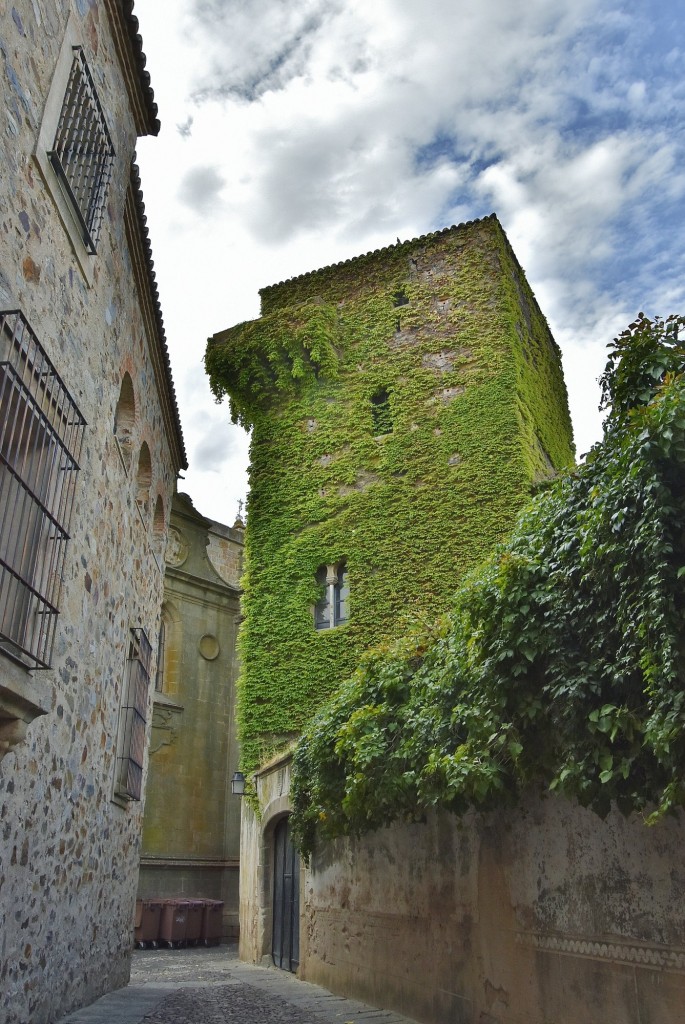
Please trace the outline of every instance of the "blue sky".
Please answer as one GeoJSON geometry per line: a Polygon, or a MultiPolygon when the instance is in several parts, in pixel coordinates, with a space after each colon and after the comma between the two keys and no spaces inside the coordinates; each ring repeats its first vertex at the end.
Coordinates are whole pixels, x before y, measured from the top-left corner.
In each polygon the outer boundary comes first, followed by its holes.
{"type": "Polygon", "coordinates": [[[604,366],[606,345],[638,313],[685,312],[685,263],[681,241],[684,202],[685,38],[682,15],[674,0],[525,0],[239,0],[137,0],[135,5],[162,122],[161,136],[140,142],[139,156],[162,303],[191,465],[184,487],[204,514],[230,523],[246,487],[247,439],[212,402],[200,363],[208,335],[258,314],[258,288],[366,251],[495,211],[503,225],[562,349],[579,454],[601,435],[596,378],[604,366]]]}

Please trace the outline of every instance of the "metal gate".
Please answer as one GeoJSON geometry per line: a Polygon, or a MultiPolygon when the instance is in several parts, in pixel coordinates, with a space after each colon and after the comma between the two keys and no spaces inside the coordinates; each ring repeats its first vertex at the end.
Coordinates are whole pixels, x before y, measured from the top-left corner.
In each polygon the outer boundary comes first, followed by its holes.
{"type": "Polygon", "coordinates": [[[296,972],[299,962],[299,880],[300,868],[299,857],[290,839],[288,818],[286,817],[277,824],[274,834],[274,886],[273,909],[272,956],[275,966],[292,972],[296,972]]]}

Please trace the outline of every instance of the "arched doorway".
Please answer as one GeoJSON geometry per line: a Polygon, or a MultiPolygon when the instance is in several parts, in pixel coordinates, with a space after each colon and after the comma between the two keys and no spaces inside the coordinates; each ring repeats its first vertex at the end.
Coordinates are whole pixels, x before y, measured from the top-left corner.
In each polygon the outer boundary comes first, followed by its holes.
{"type": "Polygon", "coordinates": [[[284,970],[295,972],[299,964],[299,885],[300,863],[298,854],[291,841],[288,816],[278,822],[274,831],[274,867],[272,947],[271,951],[274,965],[284,970]]]}

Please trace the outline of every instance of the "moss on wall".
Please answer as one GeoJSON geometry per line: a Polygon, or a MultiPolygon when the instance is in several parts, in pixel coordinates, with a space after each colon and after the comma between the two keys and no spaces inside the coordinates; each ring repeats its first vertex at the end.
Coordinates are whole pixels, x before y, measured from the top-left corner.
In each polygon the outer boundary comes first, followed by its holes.
{"type": "Polygon", "coordinates": [[[570,423],[559,353],[497,219],[491,217],[358,258],[262,291],[262,318],[218,334],[209,344],[206,363],[215,396],[230,395],[232,416],[253,428],[246,546],[239,710],[244,769],[250,771],[267,755],[300,732],[316,708],[352,670],[364,650],[402,633],[415,617],[432,617],[444,610],[459,579],[508,531],[534,483],[573,461],[570,423]],[[318,566],[344,561],[348,564],[351,618],[339,628],[315,631],[312,610],[319,593],[314,577],[318,566]],[[373,397],[387,390],[393,430],[375,437],[373,397]]]}

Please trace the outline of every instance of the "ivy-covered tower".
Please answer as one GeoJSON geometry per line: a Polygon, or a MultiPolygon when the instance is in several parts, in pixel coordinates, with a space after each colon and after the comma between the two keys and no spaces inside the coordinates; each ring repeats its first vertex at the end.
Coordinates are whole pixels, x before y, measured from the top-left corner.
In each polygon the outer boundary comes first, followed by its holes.
{"type": "Polygon", "coordinates": [[[386,248],[261,290],[262,317],[219,333],[209,341],[206,363],[215,396],[229,395],[233,419],[253,428],[241,639],[242,673],[239,708],[244,770],[252,770],[295,737],[320,703],[350,674],[364,650],[405,632],[416,618],[434,617],[446,610],[460,580],[507,531],[535,484],[573,462],[572,435],[559,351],[495,215],[386,248]]]}

